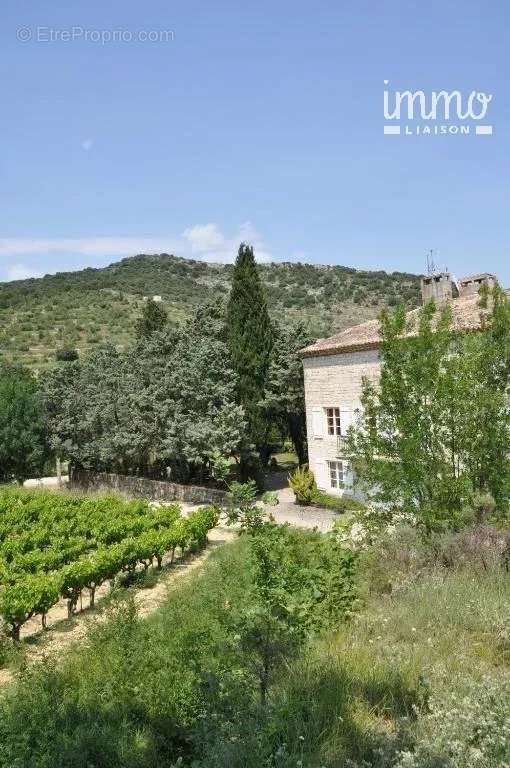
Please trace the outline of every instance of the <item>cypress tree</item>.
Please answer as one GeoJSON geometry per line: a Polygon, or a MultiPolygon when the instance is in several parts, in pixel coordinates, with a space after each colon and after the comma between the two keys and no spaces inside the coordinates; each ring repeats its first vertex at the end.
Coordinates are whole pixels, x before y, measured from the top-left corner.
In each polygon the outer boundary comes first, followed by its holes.
{"type": "MultiPolygon", "coordinates": [[[[249,438],[256,447],[263,462],[267,460],[267,438],[268,426],[261,403],[263,399],[272,346],[273,336],[265,295],[256,266],[253,247],[241,242],[234,269],[230,296],[227,311],[227,322],[232,365],[238,376],[237,395],[238,401],[244,408],[248,425],[249,438]]],[[[247,471],[245,459],[244,474],[247,471]]]]}

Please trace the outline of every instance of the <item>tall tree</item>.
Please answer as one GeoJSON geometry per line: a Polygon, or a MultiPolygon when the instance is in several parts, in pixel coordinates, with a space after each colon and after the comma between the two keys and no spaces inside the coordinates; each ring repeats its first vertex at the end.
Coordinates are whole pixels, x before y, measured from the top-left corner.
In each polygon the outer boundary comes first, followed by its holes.
{"type": "Polygon", "coordinates": [[[213,456],[217,454],[228,456],[235,454],[246,444],[246,426],[243,408],[235,400],[237,376],[231,367],[225,323],[225,308],[223,302],[217,301],[198,308],[196,314],[186,325],[176,347],[174,360],[167,373],[167,388],[177,394],[166,427],[163,440],[163,453],[176,473],[186,480],[194,473],[200,480],[207,469],[213,456]]]}
{"type": "MultiPolygon", "coordinates": [[[[256,447],[263,462],[267,461],[267,444],[268,424],[262,404],[273,342],[273,334],[265,296],[255,261],[253,247],[241,242],[234,269],[230,296],[227,311],[227,325],[229,337],[229,345],[233,368],[237,375],[237,397],[239,404],[243,406],[247,421],[249,438],[256,447]]],[[[245,473],[247,469],[247,461],[245,456],[243,462],[245,473]]]]}
{"type": "Polygon", "coordinates": [[[41,401],[37,383],[29,371],[21,367],[7,364],[0,364],[0,481],[16,480],[21,482],[32,475],[38,476],[42,469],[47,454],[41,401]]]}
{"type": "Polygon", "coordinates": [[[276,324],[274,329],[275,337],[267,378],[263,404],[269,419],[278,425],[283,435],[291,439],[297,454],[300,465],[306,462],[307,452],[304,384],[302,359],[299,354],[299,350],[311,343],[312,338],[301,322],[285,324],[276,324]]]}
{"type": "Polygon", "coordinates": [[[141,315],[136,322],[135,329],[136,335],[138,339],[144,338],[148,338],[155,332],[163,330],[168,321],[168,315],[164,308],[157,302],[152,299],[148,299],[144,304],[141,315]]]}

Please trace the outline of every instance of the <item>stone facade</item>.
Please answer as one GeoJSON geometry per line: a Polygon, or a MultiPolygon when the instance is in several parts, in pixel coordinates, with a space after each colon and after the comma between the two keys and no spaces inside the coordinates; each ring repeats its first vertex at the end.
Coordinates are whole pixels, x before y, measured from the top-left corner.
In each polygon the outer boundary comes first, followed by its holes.
{"type": "Polygon", "coordinates": [[[314,473],[319,488],[335,495],[352,494],[353,477],[344,452],[345,436],[349,427],[356,420],[356,413],[359,409],[363,378],[367,378],[376,384],[379,379],[380,373],[379,353],[377,349],[354,352],[348,352],[303,358],[309,461],[310,468],[314,473]],[[332,418],[334,423],[332,427],[335,434],[330,434],[332,418]],[[334,487],[338,484],[345,487],[334,487]]]}
{"type": "Polygon", "coordinates": [[[193,504],[202,504],[219,503],[223,501],[225,493],[219,489],[173,483],[166,481],[159,481],[137,476],[127,476],[110,473],[98,473],[80,469],[70,468],[69,487],[87,492],[99,492],[104,493],[115,492],[135,498],[146,498],[151,500],[168,501],[175,501],[193,504]]]}

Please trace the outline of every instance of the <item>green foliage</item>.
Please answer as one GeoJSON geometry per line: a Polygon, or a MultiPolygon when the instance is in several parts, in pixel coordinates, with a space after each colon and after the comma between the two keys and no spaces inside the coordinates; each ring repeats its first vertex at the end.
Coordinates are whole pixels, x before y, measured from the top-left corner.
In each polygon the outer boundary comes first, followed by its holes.
{"type": "Polygon", "coordinates": [[[162,765],[202,768],[294,768],[298,766],[403,768],[470,767],[498,768],[508,762],[508,652],[510,633],[510,585],[505,571],[472,571],[470,562],[455,568],[430,560],[431,546],[415,534],[413,539],[393,535],[357,558],[345,554],[333,537],[266,525],[213,553],[199,577],[176,585],[165,604],[150,619],[139,619],[132,601],[120,605],[111,621],[96,627],[85,643],[71,649],[65,658],[28,668],[0,700],[0,766],[72,768],[155,768],[162,765]],[[353,621],[344,621],[356,605],[356,594],[350,596],[351,570],[358,560],[358,579],[372,588],[353,621]],[[265,707],[261,707],[260,674],[264,657],[271,659],[265,707]],[[378,591],[374,571],[387,575],[378,591]]]}
{"type": "Polygon", "coordinates": [[[263,404],[269,420],[278,425],[284,438],[290,437],[298,457],[299,464],[306,462],[306,427],[303,366],[299,351],[313,341],[303,323],[290,323],[286,325],[274,323],[274,340],[266,382],[263,404]]]}
{"type": "Polygon", "coordinates": [[[33,475],[38,476],[43,467],[47,454],[47,449],[43,419],[43,412],[40,395],[36,381],[30,372],[21,367],[0,363],[0,481],[9,481],[16,480],[20,482],[33,475]]]}
{"type": "Polygon", "coordinates": [[[157,302],[152,299],[148,299],[143,306],[142,312],[135,325],[135,331],[137,339],[147,338],[157,332],[163,332],[168,322],[168,315],[164,308],[157,302]]]}
{"type": "Polygon", "coordinates": [[[355,498],[348,496],[333,496],[320,491],[317,491],[313,497],[312,502],[314,505],[334,510],[339,513],[343,513],[353,511],[362,511],[365,509],[365,505],[355,498]]]}
{"type": "Polygon", "coordinates": [[[250,480],[244,483],[234,481],[228,485],[228,492],[226,496],[226,505],[225,509],[229,523],[240,523],[241,529],[244,530],[251,529],[262,524],[264,516],[263,510],[256,505],[256,498],[258,494],[257,484],[254,480],[250,480]]]}
{"type": "Polygon", "coordinates": [[[69,362],[74,361],[78,359],[79,355],[78,351],[74,348],[70,347],[63,347],[56,350],[55,357],[57,361],[64,362],[69,362]]]}
{"type": "Polygon", "coordinates": [[[268,424],[260,404],[263,398],[273,342],[273,334],[265,297],[252,248],[241,242],[233,273],[232,284],[227,311],[228,341],[233,368],[237,376],[237,400],[243,408],[247,418],[249,439],[261,450],[267,439],[268,424]]]}
{"type": "Polygon", "coordinates": [[[427,304],[418,314],[413,338],[404,338],[408,330],[403,308],[381,317],[382,369],[379,386],[364,381],[359,427],[351,433],[348,446],[358,477],[375,501],[414,513],[426,532],[462,525],[463,509],[472,506],[474,493],[490,493],[501,511],[507,510],[510,473],[508,446],[510,439],[510,416],[507,395],[510,378],[510,306],[503,292],[496,288],[491,298],[490,310],[483,318],[484,332],[459,336],[452,327],[450,307],[446,306],[438,314],[433,303],[427,304]]]}
{"type": "Polygon", "coordinates": [[[278,494],[274,491],[267,491],[262,494],[261,501],[264,505],[269,506],[277,506],[279,502],[278,494]]]}
{"type": "Polygon", "coordinates": [[[165,421],[167,430],[162,439],[161,455],[172,462],[178,471],[184,460],[190,468],[199,467],[199,480],[211,463],[211,459],[219,454],[228,457],[239,451],[246,443],[246,420],[242,406],[236,403],[236,386],[237,378],[229,354],[225,321],[225,308],[221,300],[199,309],[185,327],[176,344],[173,358],[167,361],[167,380],[161,384],[165,389],[161,396],[171,397],[165,421]]]}
{"type": "Polygon", "coordinates": [[[160,610],[148,620],[139,620],[131,600],[119,606],[112,620],[95,628],[82,646],[71,649],[64,659],[28,669],[0,702],[0,767],[15,763],[21,767],[36,762],[42,768],[85,768],[95,764],[110,768],[152,768],[159,764],[190,766],[212,757],[223,742],[240,753],[239,762],[224,758],[218,765],[242,765],[245,758],[244,731],[251,742],[255,730],[261,734],[273,707],[272,698],[278,684],[279,670],[286,676],[289,663],[318,623],[317,614],[322,588],[316,589],[323,573],[324,537],[269,525],[212,554],[199,578],[177,584],[160,610]],[[270,656],[266,706],[261,712],[259,660],[270,656]]]}
{"type": "Polygon", "coordinates": [[[509,763],[510,759],[510,715],[508,703],[510,699],[510,676],[506,675],[501,680],[488,677],[480,681],[470,681],[459,691],[432,694],[428,701],[428,712],[421,717],[418,724],[418,734],[413,748],[400,752],[395,763],[395,768],[471,768],[479,766],[498,768],[509,763]]]}
{"type": "Polygon", "coordinates": [[[155,508],[143,501],[126,502],[114,497],[82,497],[60,493],[35,492],[7,489],[0,492],[0,613],[13,639],[18,640],[21,626],[35,613],[44,616],[61,595],[68,601],[68,616],[72,615],[83,590],[88,589],[92,606],[96,588],[107,579],[114,579],[120,570],[133,571],[139,563],[146,568],[156,559],[159,566],[166,552],[174,552],[177,546],[183,551],[204,547],[209,530],[217,524],[219,513],[215,507],[201,508],[182,520],[178,506],[155,508]]]}
{"type": "Polygon", "coordinates": [[[226,485],[231,473],[231,464],[228,458],[224,456],[219,452],[215,452],[211,457],[211,476],[218,482],[226,485]]]}
{"type": "Polygon", "coordinates": [[[313,472],[308,467],[308,465],[303,465],[295,470],[289,477],[289,484],[294,492],[297,503],[304,505],[312,503],[317,494],[318,490],[313,472]]]}
{"type": "Polygon", "coordinates": [[[174,480],[188,482],[192,477],[200,481],[207,477],[212,458],[218,454],[229,456],[245,444],[245,425],[243,409],[235,403],[236,377],[230,367],[223,304],[216,302],[200,309],[181,331],[154,332],[149,338],[140,340],[134,348],[121,352],[110,346],[103,346],[79,361],[55,367],[44,379],[46,416],[51,444],[55,451],[79,466],[128,473],[140,472],[166,478],[168,467],[174,480]]]}

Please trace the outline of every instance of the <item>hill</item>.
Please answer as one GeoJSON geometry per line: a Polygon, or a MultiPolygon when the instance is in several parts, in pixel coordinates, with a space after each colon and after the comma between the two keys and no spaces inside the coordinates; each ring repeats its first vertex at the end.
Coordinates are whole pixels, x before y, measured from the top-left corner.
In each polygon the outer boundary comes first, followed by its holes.
{"type": "MultiPolygon", "coordinates": [[[[172,321],[178,323],[184,321],[198,304],[215,297],[228,295],[233,266],[229,264],[214,264],[162,254],[129,257],[103,268],[83,270],[0,284],[0,354],[39,368],[55,360],[55,350],[64,346],[76,347],[82,352],[106,340],[124,346],[133,338],[134,323],[146,296],[160,295],[172,321]]],[[[419,303],[419,277],[413,274],[364,271],[342,266],[325,266],[283,262],[263,264],[259,267],[273,315],[306,320],[316,336],[324,336],[376,316],[384,305],[394,305],[401,301],[411,308],[419,303]]]]}

